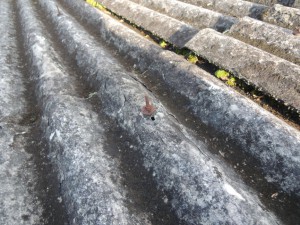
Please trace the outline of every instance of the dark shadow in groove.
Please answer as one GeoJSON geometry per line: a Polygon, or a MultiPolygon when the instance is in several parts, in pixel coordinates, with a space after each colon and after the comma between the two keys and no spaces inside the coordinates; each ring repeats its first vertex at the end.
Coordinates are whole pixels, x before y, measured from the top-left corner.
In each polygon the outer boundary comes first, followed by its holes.
{"type": "Polygon", "coordinates": [[[171,206],[169,201],[165,203],[166,199],[170,199],[170,193],[166,193],[158,188],[156,182],[153,178],[153,172],[145,169],[143,165],[143,155],[138,151],[141,145],[137,144],[135,140],[127,135],[125,131],[123,131],[114,124],[106,133],[107,140],[104,145],[104,148],[107,154],[120,162],[119,170],[122,171],[122,184],[127,191],[127,200],[125,203],[130,211],[136,214],[143,214],[146,212],[150,217],[149,219],[152,225],[186,225],[184,221],[179,220],[171,206]]]}
{"type": "MultiPolygon", "coordinates": [[[[40,202],[43,209],[42,217],[40,223],[44,225],[65,225],[69,224],[66,211],[64,204],[60,200],[60,184],[57,178],[57,174],[52,165],[48,156],[49,152],[49,148],[42,136],[43,131],[41,129],[41,112],[37,102],[37,97],[35,91],[36,84],[34,82],[34,73],[30,67],[30,59],[25,55],[26,50],[24,44],[24,38],[21,26],[22,22],[19,14],[19,10],[15,0],[13,2],[13,8],[16,13],[15,26],[17,31],[18,50],[20,54],[21,63],[20,67],[24,76],[24,83],[26,90],[24,94],[28,105],[27,113],[20,122],[20,125],[25,125],[31,127],[25,137],[28,140],[24,150],[33,156],[28,161],[28,167],[32,168],[32,163],[34,166],[34,181],[28,189],[33,191],[37,198],[40,202]]],[[[23,215],[22,218],[25,222],[28,218],[28,215],[23,215]]]]}
{"type": "MultiPolygon", "coordinates": [[[[136,146],[133,139],[126,136],[126,132],[121,130],[116,123],[102,112],[101,99],[95,96],[88,97],[90,93],[94,93],[98,91],[87,84],[86,76],[86,72],[78,67],[76,61],[75,56],[68,55],[66,48],[61,42],[56,29],[51,22],[51,20],[42,16],[42,11],[39,12],[40,17],[49,32],[48,36],[49,40],[53,42],[53,47],[60,57],[60,58],[64,59],[64,64],[68,69],[65,70],[74,77],[77,82],[76,90],[80,97],[87,98],[87,100],[92,106],[93,111],[99,115],[99,124],[105,124],[106,135],[107,139],[105,145],[104,143],[105,152],[120,162],[120,168],[116,168],[117,170],[122,171],[122,188],[124,188],[128,194],[126,204],[130,212],[137,215],[142,214],[150,215],[151,224],[155,225],[185,225],[185,223],[180,221],[177,217],[169,204],[164,203],[165,195],[156,185],[156,184],[152,177],[152,172],[144,169],[142,160],[143,156],[137,150],[129,146],[136,146]],[[123,138],[119,139],[121,135],[123,138]]],[[[112,53],[114,51],[107,46],[102,46],[112,53]]]]}
{"type": "MultiPolygon", "coordinates": [[[[276,199],[272,199],[271,195],[276,192],[279,192],[274,185],[271,184],[266,181],[261,170],[259,169],[259,165],[247,154],[241,152],[239,146],[232,140],[225,140],[226,137],[202,123],[198,119],[189,108],[189,101],[181,96],[174,93],[170,88],[163,85],[163,80],[157,75],[160,71],[148,71],[146,74],[145,71],[140,71],[139,79],[144,81],[144,84],[152,90],[159,98],[162,103],[169,108],[172,113],[178,118],[180,122],[189,128],[194,130],[197,138],[204,141],[208,140],[208,144],[212,152],[217,155],[221,154],[216,150],[220,150],[225,153],[225,161],[233,167],[240,163],[235,170],[242,176],[244,181],[250,186],[254,188],[257,192],[261,194],[260,198],[267,208],[272,209],[278,216],[284,220],[286,224],[297,224],[300,218],[300,206],[298,201],[294,198],[283,193],[280,193],[276,199]],[[156,85],[153,85],[153,80],[155,80],[156,85]],[[200,123],[195,123],[196,121],[200,123]]],[[[91,35],[100,39],[99,35],[94,27],[87,24],[84,18],[75,15],[77,14],[62,3],[67,11],[76,18],[79,24],[83,26],[91,35]]],[[[134,154],[134,150],[130,150],[129,145],[136,146],[128,140],[128,142],[121,141],[119,145],[123,144],[123,148],[121,148],[124,155],[115,156],[127,163],[126,159],[134,154]]],[[[118,57],[122,63],[128,67],[134,64],[134,62],[130,62],[128,55],[122,54],[115,57],[118,57]]],[[[113,134],[118,131],[111,130],[108,134],[113,134]]],[[[110,49],[114,49],[113,45],[109,45],[110,49]]],[[[124,177],[131,176],[124,174],[124,177]]],[[[121,163],[121,167],[126,165],[121,163]]],[[[103,39],[101,43],[106,42],[103,39]]],[[[141,164],[143,162],[136,162],[141,164]]],[[[155,51],[151,54],[154,55],[155,51]]],[[[118,145],[116,142],[116,148],[118,145]]]]}
{"type": "Polygon", "coordinates": [[[295,2],[295,0],[278,0],[277,3],[280,4],[284,5],[285,6],[293,6],[295,2]]]}
{"type": "Polygon", "coordinates": [[[181,27],[168,38],[168,41],[172,43],[176,46],[180,48],[183,48],[187,42],[189,42],[198,32],[198,30],[186,25],[182,25],[181,27]]]}
{"type": "Polygon", "coordinates": [[[237,21],[233,22],[235,21],[229,21],[229,19],[224,16],[220,16],[216,22],[212,27],[214,29],[219,32],[223,33],[225,31],[230,29],[237,21]]]}
{"type": "Polygon", "coordinates": [[[206,144],[211,153],[220,156],[221,152],[223,154],[222,158],[241,176],[244,182],[259,193],[259,197],[260,199],[268,209],[274,211],[281,220],[286,224],[296,225],[300,220],[300,205],[299,198],[295,195],[289,195],[282,192],[273,184],[266,181],[264,174],[258,162],[250,154],[243,152],[238,144],[235,140],[228,137],[224,137],[222,133],[209,126],[202,123],[190,108],[190,100],[177,93],[173,92],[171,87],[161,85],[163,82],[162,78],[158,75],[159,71],[149,69],[147,73],[143,73],[140,77],[147,86],[152,90],[154,94],[158,96],[163,105],[173,113],[181,124],[191,129],[190,135],[192,135],[206,144]],[[275,193],[279,193],[275,199],[270,196],[275,193]],[[156,83],[152,82],[156,79],[156,83]]]}
{"type": "Polygon", "coordinates": [[[66,210],[63,202],[61,196],[60,183],[58,179],[57,174],[58,173],[51,163],[48,157],[49,153],[49,147],[46,142],[41,135],[43,132],[40,128],[40,121],[41,117],[35,113],[31,115],[35,115],[37,119],[30,131],[30,135],[28,138],[30,144],[26,146],[26,151],[33,155],[33,161],[35,165],[37,181],[35,185],[34,189],[38,197],[42,204],[44,210],[42,216],[44,225],[65,225],[69,224],[66,210]]]}
{"type": "Polygon", "coordinates": [[[295,2],[295,0],[252,0],[250,1],[256,3],[266,5],[271,7],[276,4],[280,4],[284,6],[286,6],[293,7],[295,2]]]}
{"type": "Polygon", "coordinates": [[[263,7],[259,7],[254,5],[254,6],[251,7],[249,11],[249,17],[253,17],[251,18],[262,20],[262,17],[264,13],[267,9],[263,7]]]}

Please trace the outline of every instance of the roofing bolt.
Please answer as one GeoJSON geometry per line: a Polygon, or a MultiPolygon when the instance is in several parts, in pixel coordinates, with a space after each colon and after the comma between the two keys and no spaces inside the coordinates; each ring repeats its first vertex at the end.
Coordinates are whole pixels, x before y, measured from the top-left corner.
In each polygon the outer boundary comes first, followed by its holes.
{"type": "Polygon", "coordinates": [[[153,115],[155,114],[156,110],[156,108],[151,104],[148,96],[146,94],[145,97],[145,106],[142,107],[141,110],[143,114],[143,115],[153,117],[154,119],[153,115]]]}

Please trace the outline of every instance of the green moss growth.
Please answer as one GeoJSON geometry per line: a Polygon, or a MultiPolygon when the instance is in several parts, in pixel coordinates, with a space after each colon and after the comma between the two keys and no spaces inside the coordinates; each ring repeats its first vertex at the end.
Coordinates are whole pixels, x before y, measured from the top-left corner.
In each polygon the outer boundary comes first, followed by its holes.
{"type": "Polygon", "coordinates": [[[225,82],[230,86],[236,86],[236,79],[234,77],[230,77],[232,78],[230,78],[225,82]]]}
{"type": "Polygon", "coordinates": [[[195,54],[191,53],[190,53],[187,58],[188,61],[194,64],[196,64],[198,62],[198,58],[195,54]]]}
{"type": "Polygon", "coordinates": [[[184,49],[175,48],[176,55],[177,54],[182,55],[186,57],[191,53],[191,51],[187,49],[184,48],[184,49]]]}
{"type": "Polygon", "coordinates": [[[168,43],[163,40],[162,39],[159,43],[159,44],[162,48],[166,48],[168,45],[168,43]]]}
{"type": "Polygon", "coordinates": [[[220,79],[224,81],[228,81],[229,79],[229,72],[228,72],[224,70],[218,70],[215,72],[215,76],[220,79]]]}
{"type": "Polygon", "coordinates": [[[92,6],[101,10],[105,10],[106,8],[101,4],[94,0],[86,0],[86,2],[92,6]]]}

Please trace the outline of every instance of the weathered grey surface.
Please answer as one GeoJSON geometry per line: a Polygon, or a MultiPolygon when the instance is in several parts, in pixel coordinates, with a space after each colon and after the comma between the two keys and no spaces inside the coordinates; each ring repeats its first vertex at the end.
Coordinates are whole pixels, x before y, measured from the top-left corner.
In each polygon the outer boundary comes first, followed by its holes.
{"type": "Polygon", "coordinates": [[[300,9],[300,0],[294,0],[293,8],[294,7],[300,9]]]}
{"type": "MultiPolygon", "coordinates": [[[[77,224],[219,224],[298,224],[300,207],[290,201],[289,193],[294,199],[299,199],[299,132],[289,126],[232,90],[213,77],[173,53],[163,50],[115,20],[94,10],[82,1],[45,1],[18,0],[0,4],[2,10],[0,30],[4,34],[0,38],[0,73],[0,197],[0,224],[54,224],[58,225],[77,224]],[[244,154],[239,163],[249,158],[254,160],[253,168],[259,167],[258,183],[269,190],[261,193],[248,187],[254,187],[243,175],[241,168],[231,168],[223,161],[244,154]],[[150,96],[158,110],[154,121],[142,116],[141,109],[145,92],[150,96]],[[50,182],[47,172],[58,179],[57,193],[52,193],[50,182]],[[168,216],[173,215],[176,222],[155,219],[165,208],[168,216]],[[196,134],[181,124],[188,120],[203,131],[196,134]],[[27,70],[32,74],[28,77],[21,66],[22,50],[26,51],[27,70]],[[222,147],[215,146],[215,139],[225,139],[224,145],[235,146],[224,153],[222,147]],[[152,196],[144,199],[137,197],[136,186],[145,187],[144,195],[152,196]],[[68,213],[49,210],[55,204],[66,207],[68,213]],[[50,159],[54,167],[42,173],[40,165],[49,163],[50,159]],[[279,221],[265,208],[272,208],[284,221],[279,221]],[[143,176],[134,177],[129,188],[126,173],[143,176]],[[40,193],[37,182],[45,182],[40,193]],[[216,132],[210,138],[202,132],[216,132]],[[283,205],[274,208],[273,201],[283,205]],[[56,218],[57,224],[45,218],[56,218]],[[17,1],[17,17],[13,12],[17,1]],[[69,214],[69,221],[61,218],[69,214]],[[280,189],[269,189],[274,184],[280,189]],[[42,112],[35,115],[38,106],[42,112]],[[149,209],[149,204],[155,206],[155,210],[149,209]],[[63,8],[72,14],[76,19],[66,13],[63,8]],[[38,124],[42,125],[39,130],[34,127],[38,124]],[[154,192],[148,195],[148,189],[154,192]],[[30,95],[35,90],[36,96],[30,95]],[[44,138],[50,146],[45,145],[44,138]],[[286,220],[284,214],[291,219],[286,220]],[[38,100],[37,107],[34,99],[38,100]]],[[[250,177],[257,174],[249,172],[250,177]]]]}
{"type": "Polygon", "coordinates": [[[24,148],[24,144],[27,140],[23,137],[29,130],[25,127],[21,127],[14,124],[8,124],[2,121],[1,120],[0,139],[1,150],[0,157],[0,177],[1,181],[0,194],[0,224],[10,224],[15,225],[24,224],[28,225],[35,224],[40,224],[40,217],[42,213],[42,210],[39,206],[39,201],[32,196],[28,190],[28,183],[32,182],[33,178],[32,174],[34,170],[26,167],[26,163],[30,160],[30,154],[27,154],[24,148]]]}
{"type": "Polygon", "coordinates": [[[114,45],[117,49],[135,62],[136,67],[140,69],[153,85],[152,89],[158,89],[161,85],[167,95],[168,94],[173,101],[178,102],[178,106],[186,110],[191,109],[198,119],[209,126],[222,133],[241,146],[241,150],[249,153],[260,163],[268,180],[280,186],[285,192],[299,194],[300,184],[299,152],[298,151],[300,144],[300,136],[299,132],[292,128],[244,97],[233,91],[217,80],[195,66],[189,65],[184,59],[169,52],[160,49],[147,41],[141,39],[141,36],[127,29],[115,21],[93,9],[83,3],[72,4],[67,0],[69,7],[74,7],[79,14],[98,31],[102,38],[114,45]],[[186,98],[185,104],[179,104],[178,99],[183,96],[186,98]],[[276,163],[278,159],[282,160],[280,165],[276,163]],[[157,57],[153,61],[153,56],[157,57]]]}
{"type": "Polygon", "coordinates": [[[251,2],[267,5],[270,6],[272,6],[276,4],[281,4],[285,6],[296,7],[300,8],[300,0],[247,0],[251,2]]]}
{"type": "Polygon", "coordinates": [[[21,122],[26,115],[28,105],[25,99],[24,75],[20,69],[21,65],[20,61],[20,57],[17,45],[17,34],[14,22],[15,15],[13,9],[13,5],[8,1],[0,1],[0,6],[1,10],[0,17],[0,66],[0,158],[0,225],[18,225],[22,224],[27,225],[40,224],[40,218],[42,213],[42,209],[39,202],[36,198],[35,193],[30,187],[34,182],[34,166],[32,163],[32,155],[26,152],[26,146],[28,142],[27,136],[30,131],[30,126],[21,125],[21,122]],[[9,21],[7,18],[11,18],[9,21]]]}
{"type": "Polygon", "coordinates": [[[296,27],[300,26],[300,9],[283,6],[279,4],[275,4],[274,6],[270,8],[263,14],[262,19],[263,21],[274,24],[280,26],[290,29],[294,29],[296,27]]]}
{"type": "Polygon", "coordinates": [[[117,0],[113,1],[107,0],[102,0],[98,2],[100,2],[112,11],[139,26],[166,40],[171,43],[180,48],[196,34],[198,30],[187,24],[147,8],[139,5],[133,2],[126,0],[117,0]]]}
{"type": "Polygon", "coordinates": [[[292,34],[291,30],[286,29],[257,20],[248,17],[244,17],[237,23],[233,26],[231,28],[227,34],[242,41],[257,47],[266,51],[274,55],[276,55],[289,61],[300,65],[300,38],[292,34]]]}
{"type": "MultiPolygon", "coordinates": [[[[48,12],[59,31],[60,38],[67,40],[66,45],[70,55],[74,55],[78,64],[84,71],[87,79],[98,91],[98,95],[101,100],[103,110],[109,117],[114,118],[123,129],[131,136],[135,138],[137,144],[133,148],[140,152],[143,158],[143,164],[146,169],[152,172],[158,186],[168,193],[170,197],[166,197],[166,202],[170,201],[179,218],[183,219],[188,224],[213,224],[217,223],[244,224],[267,224],[278,223],[270,213],[264,211],[259,205],[257,198],[245,190],[241,182],[237,185],[236,178],[232,178],[230,172],[226,173],[221,165],[207,154],[205,144],[200,142],[195,146],[188,136],[184,135],[180,126],[178,126],[159,102],[154,102],[158,108],[155,121],[144,117],[141,112],[141,107],[144,103],[145,88],[134,80],[129,72],[125,72],[125,68],[119,65],[112,56],[99,47],[94,40],[66,15],[57,19],[55,5],[52,1],[46,2],[40,1],[48,12]],[[215,172],[217,169],[222,175],[215,172]]],[[[75,3],[70,1],[74,5],[85,7],[79,2],[75,3]]]]}
{"type": "Polygon", "coordinates": [[[300,67],[281,58],[277,57],[259,49],[235,39],[219,33],[211,29],[207,28],[202,30],[191,40],[185,46],[193,50],[202,57],[215,64],[231,72],[235,75],[247,81],[277,99],[281,100],[286,104],[300,111],[300,82],[299,78],[300,74],[300,67]]]}
{"type": "Polygon", "coordinates": [[[180,1],[199,6],[220,12],[229,15],[237,17],[241,17],[248,16],[255,18],[260,18],[262,14],[268,7],[264,5],[250,2],[241,0],[225,0],[227,1],[221,0],[180,0],[180,1]]]}
{"type": "Polygon", "coordinates": [[[43,28],[40,22],[35,17],[30,1],[24,0],[20,11],[20,15],[23,22],[23,31],[26,35],[25,44],[31,62],[30,67],[37,83],[37,93],[43,113],[42,116],[42,125],[45,136],[49,143],[51,152],[50,157],[53,163],[56,167],[61,185],[62,199],[67,208],[70,224],[105,224],[109,225],[114,224],[148,224],[147,220],[147,216],[137,215],[130,213],[124,203],[126,194],[123,188],[119,187],[120,172],[118,170],[117,164],[112,158],[105,154],[103,149],[104,135],[104,129],[99,123],[97,114],[92,110],[92,106],[88,103],[86,99],[79,97],[76,91],[76,85],[73,77],[61,68],[64,67],[58,62],[62,61],[54,51],[43,32],[43,28]]]}
{"type": "Polygon", "coordinates": [[[163,1],[157,0],[134,0],[134,2],[159,12],[167,15],[189,24],[198,29],[208,28],[212,28],[221,32],[230,28],[233,24],[237,22],[237,19],[229,16],[223,15],[220,13],[203,8],[188,4],[179,1],[171,0],[167,0],[163,1]]]}

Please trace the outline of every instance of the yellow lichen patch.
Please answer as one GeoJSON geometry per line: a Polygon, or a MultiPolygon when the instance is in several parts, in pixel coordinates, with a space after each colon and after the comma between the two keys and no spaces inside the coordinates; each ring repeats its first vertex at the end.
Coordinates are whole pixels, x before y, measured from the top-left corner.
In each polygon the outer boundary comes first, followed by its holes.
{"type": "Polygon", "coordinates": [[[166,48],[168,44],[167,45],[167,41],[166,43],[163,39],[162,42],[161,40],[159,44],[162,48],[166,48]]]}
{"type": "Polygon", "coordinates": [[[195,64],[198,62],[198,57],[195,55],[191,53],[191,54],[188,55],[187,60],[192,63],[195,64]]]}
{"type": "Polygon", "coordinates": [[[220,79],[224,81],[228,81],[229,77],[229,73],[227,71],[223,70],[218,70],[215,72],[215,76],[220,79]]]}
{"type": "Polygon", "coordinates": [[[105,7],[101,4],[98,2],[94,0],[86,0],[86,2],[92,6],[101,10],[105,10],[105,7]]]}
{"type": "Polygon", "coordinates": [[[230,86],[236,86],[236,79],[233,77],[232,77],[228,79],[226,83],[230,86]]]}

